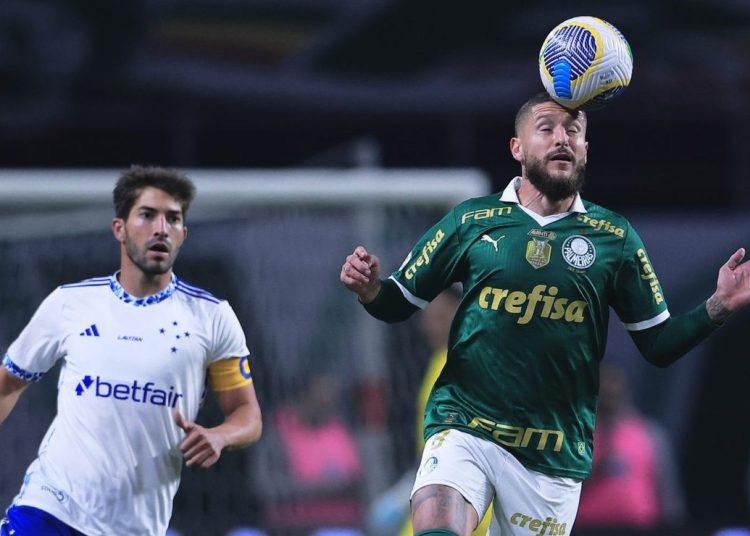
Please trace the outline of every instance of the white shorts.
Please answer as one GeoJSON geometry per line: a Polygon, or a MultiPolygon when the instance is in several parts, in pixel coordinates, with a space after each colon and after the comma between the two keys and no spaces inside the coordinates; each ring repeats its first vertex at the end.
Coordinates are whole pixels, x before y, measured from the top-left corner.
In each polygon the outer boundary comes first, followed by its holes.
{"type": "Polygon", "coordinates": [[[512,455],[496,443],[456,430],[445,430],[430,437],[426,443],[411,495],[424,486],[438,484],[456,489],[475,509],[480,520],[494,498],[493,517],[488,536],[553,536],[570,534],[577,511],[582,481],[572,478],[549,476],[526,468],[512,455]]]}

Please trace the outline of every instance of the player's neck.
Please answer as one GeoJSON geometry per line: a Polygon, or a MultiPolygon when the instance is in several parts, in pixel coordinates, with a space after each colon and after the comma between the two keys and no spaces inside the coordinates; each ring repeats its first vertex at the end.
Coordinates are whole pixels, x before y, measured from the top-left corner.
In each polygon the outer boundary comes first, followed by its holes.
{"type": "Polygon", "coordinates": [[[171,270],[163,274],[146,274],[136,267],[133,266],[123,265],[118,275],[118,281],[125,291],[132,296],[139,298],[149,296],[156,294],[167,287],[171,283],[172,274],[171,270]]]}
{"type": "Polygon", "coordinates": [[[524,179],[517,191],[517,195],[519,200],[519,204],[541,216],[549,216],[570,211],[576,199],[576,195],[571,196],[558,201],[553,201],[543,194],[528,180],[524,179]]]}

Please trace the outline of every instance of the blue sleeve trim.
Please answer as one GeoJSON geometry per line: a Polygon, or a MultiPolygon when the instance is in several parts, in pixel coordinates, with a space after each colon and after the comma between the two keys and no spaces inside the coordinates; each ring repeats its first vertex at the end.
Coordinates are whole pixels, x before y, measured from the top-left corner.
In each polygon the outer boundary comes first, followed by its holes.
{"type": "Polygon", "coordinates": [[[2,362],[3,366],[12,374],[17,377],[23,380],[31,382],[36,382],[40,380],[45,373],[39,372],[34,373],[26,371],[15,364],[10,358],[10,357],[6,354],[2,362]]]}

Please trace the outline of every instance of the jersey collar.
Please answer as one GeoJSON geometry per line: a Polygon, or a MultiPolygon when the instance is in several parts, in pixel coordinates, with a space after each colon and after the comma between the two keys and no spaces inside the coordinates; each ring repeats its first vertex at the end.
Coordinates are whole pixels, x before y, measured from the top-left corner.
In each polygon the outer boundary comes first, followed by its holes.
{"type": "Polygon", "coordinates": [[[119,271],[111,275],[109,279],[110,288],[118,299],[126,303],[139,307],[147,306],[156,304],[170,297],[176,290],[178,280],[173,272],[170,282],[164,289],[157,293],[149,296],[141,297],[136,297],[129,294],[120,284],[118,280],[119,271]]]}
{"type": "Polygon", "coordinates": [[[586,213],[587,211],[583,203],[581,196],[578,192],[569,211],[562,213],[549,216],[542,216],[532,211],[520,204],[517,192],[521,185],[523,178],[518,176],[511,180],[501,194],[500,201],[513,203],[517,204],[520,208],[535,220],[542,226],[559,220],[571,213],[586,213]]]}

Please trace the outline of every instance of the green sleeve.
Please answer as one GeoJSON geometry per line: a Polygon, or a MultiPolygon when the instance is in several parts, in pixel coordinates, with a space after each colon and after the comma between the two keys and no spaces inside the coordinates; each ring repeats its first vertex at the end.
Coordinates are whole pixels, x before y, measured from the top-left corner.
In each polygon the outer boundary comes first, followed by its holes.
{"type": "Polygon", "coordinates": [[[438,294],[455,280],[455,272],[460,256],[460,243],[456,226],[454,209],[449,212],[419,239],[403,263],[387,280],[381,281],[380,291],[373,301],[363,305],[368,313],[378,319],[388,322],[399,322],[405,320],[416,311],[425,306],[438,294]]]}
{"type": "Polygon", "coordinates": [[[688,352],[712,333],[718,326],[710,319],[704,302],[688,313],[670,318],[658,325],[648,329],[629,332],[637,347],[646,360],[655,365],[661,367],[668,366],[688,352]]]}
{"type": "Polygon", "coordinates": [[[380,290],[373,301],[363,305],[366,311],[372,316],[380,320],[391,323],[403,321],[413,314],[419,308],[408,301],[393,280],[389,279],[381,282],[380,290]]]}

